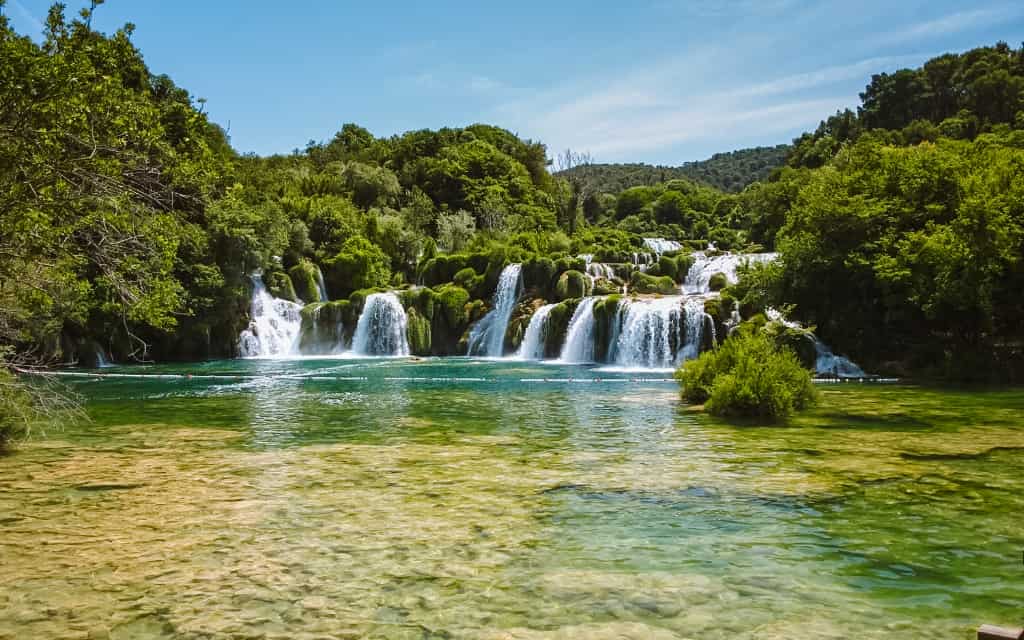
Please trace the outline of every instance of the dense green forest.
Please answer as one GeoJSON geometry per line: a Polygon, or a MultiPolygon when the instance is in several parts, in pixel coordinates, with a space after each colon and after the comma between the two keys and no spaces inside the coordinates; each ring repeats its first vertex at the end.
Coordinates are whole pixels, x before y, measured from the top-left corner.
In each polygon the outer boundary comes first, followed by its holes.
{"type": "MultiPolygon", "coordinates": [[[[735,302],[748,318],[771,305],[816,328],[829,343],[875,370],[959,377],[1021,375],[1024,275],[1024,52],[1003,44],[936,58],[919,69],[873,76],[858,110],[835,115],[794,145],[737,152],[678,169],[583,166],[552,176],[546,146],[485,124],[377,138],[361,126],[346,123],[332,138],[291,154],[263,158],[236,154],[223,130],[207,119],[203,102],[148,68],[131,40],[132,24],[109,36],[91,30],[89,10],[70,20],[58,4],[50,11],[41,43],[17,34],[0,15],[0,356],[8,372],[18,367],[90,362],[98,351],[123,361],[232,357],[247,321],[252,285],[247,275],[259,269],[274,295],[314,301],[314,272],[320,268],[339,315],[356,313],[368,290],[426,284],[407,293],[412,332],[434,335],[419,351],[445,354],[486,307],[505,263],[522,262],[527,285],[555,300],[584,294],[579,253],[609,262],[627,262],[650,235],[732,250],[778,249],[780,261],[750,270],[723,298],[720,314],[735,302]],[[771,172],[771,177],[730,194],[705,182],[730,189],[771,172]],[[789,166],[772,171],[786,152],[789,166]]],[[[635,278],[634,293],[668,291],[686,275],[684,253],[635,278]]],[[[12,406],[33,401],[9,373],[3,373],[0,389],[12,406]]]]}
{"type": "Polygon", "coordinates": [[[566,177],[577,176],[586,182],[588,189],[595,192],[614,194],[635,186],[651,186],[677,179],[694,180],[714,187],[722,191],[733,193],[741,191],[752,183],[767,179],[774,170],[784,166],[791,149],[790,145],[782,144],[772,147],[758,147],[714,154],[710,159],[685,163],[677,167],[648,165],[640,163],[585,163],[557,172],[556,176],[566,177]]]}

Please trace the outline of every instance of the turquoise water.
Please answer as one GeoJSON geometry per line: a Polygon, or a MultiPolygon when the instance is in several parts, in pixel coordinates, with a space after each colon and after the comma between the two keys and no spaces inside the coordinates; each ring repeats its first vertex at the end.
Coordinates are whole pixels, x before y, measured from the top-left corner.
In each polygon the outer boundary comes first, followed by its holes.
{"type": "Polygon", "coordinates": [[[821,407],[784,428],[761,428],[720,423],[682,405],[669,375],[470,359],[245,361],[108,369],[103,372],[187,377],[67,379],[86,401],[89,422],[52,426],[0,461],[0,638],[49,637],[170,638],[326,637],[437,638],[779,638],[970,637],[980,622],[1019,623],[1024,617],[1024,534],[1024,393],[1019,391],[955,392],[896,386],[845,385],[823,388],[821,407]]]}

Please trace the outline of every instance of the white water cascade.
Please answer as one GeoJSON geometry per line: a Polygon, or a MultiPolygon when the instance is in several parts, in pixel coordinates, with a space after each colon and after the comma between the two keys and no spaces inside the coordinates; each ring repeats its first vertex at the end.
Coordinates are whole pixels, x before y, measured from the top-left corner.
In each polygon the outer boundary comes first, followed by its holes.
{"type": "Polygon", "coordinates": [[[594,318],[593,309],[598,297],[587,297],[582,300],[576,308],[568,326],[565,341],[558,361],[565,363],[585,363],[594,361],[595,346],[594,339],[594,318]]]}
{"type": "Polygon", "coordinates": [[[864,378],[868,375],[856,364],[846,357],[835,355],[828,346],[816,338],[815,345],[817,356],[815,365],[816,373],[823,376],[843,378],[864,378]]]}
{"type": "Polygon", "coordinates": [[[289,355],[293,352],[300,335],[301,323],[301,305],[271,296],[263,282],[260,274],[256,273],[250,276],[253,286],[253,295],[251,305],[249,326],[241,332],[239,339],[239,351],[242,357],[251,358],[289,355]]]}
{"type": "Polygon", "coordinates": [[[623,302],[618,315],[619,326],[612,328],[613,341],[608,358],[616,365],[631,368],[673,368],[682,360],[697,357],[702,342],[706,315],[703,309],[703,300],[697,298],[685,299],[681,296],[670,296],[665,298],[623,302]]]}
{"type": "Polygon", "coordinates": [[[319,265],[316,268],[316,281],[318,292],[319,302],[328,302],[329,299],[323,275],[319,265]]]}
{"type": "MultiPolygon", "coordinates": [[[[823,342],[815,335],[811,334],[813,339],[816,352],[815,373],[822,376],[841,378],[861,378],[870,377],[857,364],[845,357],[833,353],[830,347],[823,342]]],[[[780,311],[770,307],[765,310],[766,317],[771,321],[780,323],[787,327],[797,329],[803,329],[802,325],[798,322],[787,319],[780,311]]]]}
{"type": "Polygon", "coordinates": [[[512,264],[505,267],[501,273],[495,294],[492,309],[471,330],[469,338],[469,355],[488,357],[499,357],[503,355],[504,338],[511,315],[522,289],[521,272],[521,264],[512,264]]]}
{"type": "Polygon", "coordinates": [[[672,251],[678,251],[682,249],[682,244],[676,241],[669,240],[662,238],[643,238],[644,245],[649,249],[659,256],[664,253],[672,251]]]}
{"type": "Polygon", "coordinates": [[[693,253],[695,260],[688,272],[683,285],[683,291],[687,294],[704,294],[709,292],[709,284],[713,275],[717,273],[723,273],[731,285],[737,282],[737,269],[741,264],[771,262],[777,258],[777,253],[733,254],[727,253],[709,257],[704,252],[693,253]]]}
{"type": "Polygon", "coordinates": [[[526,360],[540,360],[544,358],[547,329],[547,322],[552,309],[557,305],[547,304],[537,309],[531,318],[526,330],[524,337],[515,357],[526,360]]]}
{"type": "Polygon", "coordinates": [[[600,279],[611,280],[616,277],[614,270],[610,265],[599,262],[593,262],[593,254],[584,254],[577,256],[585,261],[586,273],[592,280],[600,279]]]}
{"type": "Polygon", "coordinates": [[[352,340],[352,352],[357,355],[372,356],[404,356],[410,354],[407,338],[407,315],[397,296],[393,292],[372,294],[367,297],[352,340]]]}

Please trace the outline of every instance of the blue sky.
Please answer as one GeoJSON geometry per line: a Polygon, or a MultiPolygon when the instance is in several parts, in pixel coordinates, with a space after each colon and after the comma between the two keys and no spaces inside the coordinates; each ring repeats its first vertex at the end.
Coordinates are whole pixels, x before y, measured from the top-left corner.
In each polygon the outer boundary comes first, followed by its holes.
{"type": "MultiPolygon", "coordinates": [[[[588,152],[599,162],[631,161],[674,164],[737,148],[786,142],[840,108],[858,104],[858,94],[874,72],[914,66],[935,55],[1004,40],[1017,47],[1024,38],[1024,3],[998,0],[971,2],[926,1],[734,0],[674,0],[517,2],[289,2],[206,0],[108,0],[98,11],[94,26],[108,32],[131,20],[137,27],[134,38],[152,70],[170,75],[179,85],[208,100],[207,112],[228,130],[235,148],[265,154],[290,151],[311,139],[326,140],[346,122],[357,122],[379,136],[415,129],[488,122],[547,143],[551,156],[567,148],[588,152]]],[[[45,0],[8,0],[7,12],[18,32],[38,35],[49,3],[45,0]]],[[[85,3],[66,0],[75,12],[85,3]]]]}

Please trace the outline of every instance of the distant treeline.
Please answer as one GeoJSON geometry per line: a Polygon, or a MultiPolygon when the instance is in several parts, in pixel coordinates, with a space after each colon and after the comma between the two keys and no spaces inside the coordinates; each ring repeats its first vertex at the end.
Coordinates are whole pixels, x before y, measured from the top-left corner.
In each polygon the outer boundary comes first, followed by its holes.
{"type": "Polygon", "coordinates": [[[582,164],[557,174],[565,176],[576,175],[586,181],[590,190],[608,193],[617,193],[634,186],[650,186],[678,179],[696,180],[726,192],[738,192],[754,182],[767,179],[772,171],[784,165],[791,150],[791,145],[782,144],[771,147],[758,147],[714,154],[710,159],[685,163],[677,167],[648,165],[640,163],[620,163],[582,164]]]}

